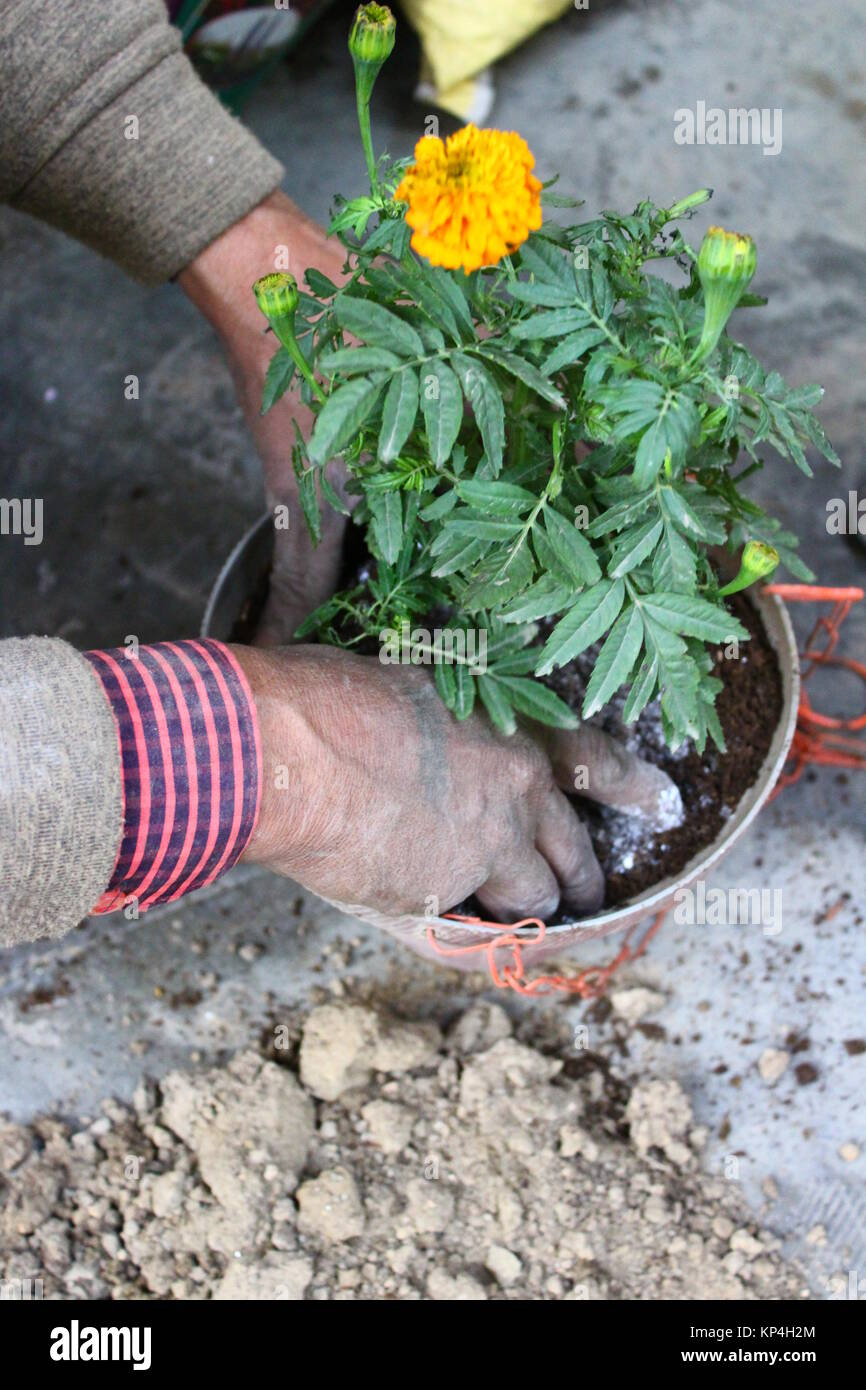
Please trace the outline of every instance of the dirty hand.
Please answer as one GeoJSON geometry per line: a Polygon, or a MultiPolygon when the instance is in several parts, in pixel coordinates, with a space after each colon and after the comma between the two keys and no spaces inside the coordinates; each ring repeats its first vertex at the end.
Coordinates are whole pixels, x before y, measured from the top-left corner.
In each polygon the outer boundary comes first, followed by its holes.
{"type": "Polygon", "coordinates": [[[259,717],[263,752],[263,791],[259,823],[244,857],[288,876],[328,900],[387,913],[443,913],[474,892],[493,919],[507,921],[526,916],[550,917],[559,904],[580,915],[600,908],[605,884],[586,829],[556,783],[573,790],[575,763],[589,764],[588,796],[659,821],[669,814],[677,793],[667,777],[594,730],[544,738],[554,764],[535,739],[522,731],[509,738],[498,733],[482,713],[458,723],[442,704],[428,672],[419,668],[390,666],[334,648],[301,645],[287,650],[233,648],[250,682],[259,717]]]}
{"type": "MultiPolygon", "coordinates": [[[[343,248],[301,212],[281,193],[277,191],[214,241],[180,274],[179,284],[215,327],[226,348],[239,400],[263,464],[266,497],[269,510],[282,503],[288,506],[289,528],[275,530],[275,555],[269,598],[256,638],[263,646],[290,642],[300,621],[334,591],[339,574],[345,519],[328,507],[322,509],[322,540],[314,546],[302,517],[291,459],[291,446],[295,438],[293,418],[306,438],[312,429],[312,414],[301,402],[297,382],[264,417],[260,412],[265,372],[277,346],[256,303],[251,286],[262,275],[274,270],[279,247],[288,249],[288,268],[301,286],[306,269],[314,265],[336,283],[342,280],[343,248]]],[[[328,477],[340,489],[339,470],[333,465],[328,477]]]]}

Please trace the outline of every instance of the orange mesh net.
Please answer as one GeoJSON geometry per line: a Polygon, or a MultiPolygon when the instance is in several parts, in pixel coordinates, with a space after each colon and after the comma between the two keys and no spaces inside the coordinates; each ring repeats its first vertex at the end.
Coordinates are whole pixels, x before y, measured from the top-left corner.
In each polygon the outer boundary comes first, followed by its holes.
{"type": "MultiPolygon", "coordinates": [[[[764,591],[788,602],[832,603],[832,610],[817,619],[799,659],[804,664],[797,724],[787,762],[768,801],[798,780],[808,764],[857,769],[866,769],[866,739],[858,737],[866,728],[866,712],[847,719],[822,714],[814,709],[805,688],[807,680],[819,666],[846,669],[866,682],[866,665],[852,658],[836,655],[841,626],[854,604],[864,598],[864,591],[856,587],[830,587],[799,584],[769,584],[764,591]]],[[[527,980],[522,951],[541,944],[548,928],[540,918],[528,918],[512,924],[487,922],[480,918],[446,914],[448,919],[494,932],[489,939],[463,946],[446,946],[438,941],[431,925],[427,929],[428,944],[443,959],[476,955],[485,961],[494,986],[528,997],[554,993],[574,994],[586,999],[597,999],[605,992],[613,975],[622,967],[643,955],[668,914],[666,909],[658,913],[641,933],[638,924],[628,929],[618,954],[606,965],[589,966],[573,975],[542,975],[527,980]],[[535,926],[535,936],[517,936],[518,929],[535,926]],[[510,952],[504,963],[497,960],[497,952],[510,952]]]]}

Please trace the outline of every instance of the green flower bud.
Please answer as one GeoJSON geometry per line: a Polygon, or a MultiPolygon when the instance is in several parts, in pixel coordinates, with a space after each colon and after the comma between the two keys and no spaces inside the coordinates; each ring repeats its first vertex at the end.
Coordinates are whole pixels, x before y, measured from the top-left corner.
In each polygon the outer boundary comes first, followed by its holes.
{"type": "Polygon", "coordinates": [[[349,37],[349,49],[354,61],[366,64],[374,64],[377,72],[391,53],[395,44],[396,22],[391,10],[386,6],[374,3],[369,3],[360,6],[356,12],[349,37]]]}
{"type": "Polygon", "coordinates": [[[253,290],[260,310],[268,320],[287,318],[294,315],[299,301],[299,296],[296,282],[290,274],[283,272],[273,272],[261,278],[254,283],[253,290]]]}
{"type": "Polygon", "coordinates": [[[754,243],[750,237],[726,231],[718,227],[710,227],[703,240],[697,260],[698,275],[704,292],[705,314],[701,339],[695,357],[697,361],[706,359],[712,352],[730,316],[753,277],[756,269],[756,251],[754,243]]]}
{"type": "Polygon", "coordinates": [[[753,540],[746,543],[742,553],[740,569],[736,577],[718,592],[720,597],[725,597],[744,589],[759,580],[767,577],[775,570],[779,563],[779,554],[771,545],[753,540]]]}
{"type": "Polygon", "coordinates": [[[666,211],[669,220],[675,220],[682,217],[707,201],[712,197],[713,189],[703,188],[679,201],[666,211]]]}

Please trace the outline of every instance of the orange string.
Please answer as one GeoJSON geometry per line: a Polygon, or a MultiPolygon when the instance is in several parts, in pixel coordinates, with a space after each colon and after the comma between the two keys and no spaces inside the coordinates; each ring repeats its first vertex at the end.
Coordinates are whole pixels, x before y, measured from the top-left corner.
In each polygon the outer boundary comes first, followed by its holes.
{"type": "MultiPolygon", "coordinates": [[[[638,923],[627,930],[619,953],[605,966],[589,966],[574,975],[546,975],[527,980],[522,954],[523,948],[540,945],[548,928],[540,918],[528,918],[510,925],[448,913],[448,919],[496,933],[489,940],[449,948],[438,941],[430,924],[427,929],[428,944],[442,959],[484,954],[493,985],[529,997],[559,992],[576,994],[585,999],[597,999],[604,994],[612,977],[621,967],[643,955],[668,913],[661,910],[632,947],[638,923]],[[538,928],[535,937],[517,936],[518,929],[530,926],[538,928]],[[512,958],[499,966],[495,952],[509,950],[512,958]]],[[[768,801],[799,779],[808,764],[866,769],[866,741],[851,736],[866,728],[866,713],[845,720],[820,713],[813,708],[802,685],[797,724],[787,763],[768,801]]],[[[831,614],[818,617],[800,659],[808,665],[802,676],[803,684],[818,666],[830,666],[850,670],[866,683],[866,665],[851,658],[834,655],[841,626],[854,604],[865,596],[859,587],[830,587],[799,584],[767,585],[764,591],[791,602],[832,602],[831,614]],[[815,645],[823,633],[826,642],[820,648],[815,645]]],[[[828,913],[827,920],[838,910],[839,904],[828,913]]]]}

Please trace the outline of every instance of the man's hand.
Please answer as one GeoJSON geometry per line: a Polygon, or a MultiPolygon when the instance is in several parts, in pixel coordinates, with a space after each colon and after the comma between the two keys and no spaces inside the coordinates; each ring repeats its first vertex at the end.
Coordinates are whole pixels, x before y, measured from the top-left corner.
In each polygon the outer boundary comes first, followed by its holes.
{"type": "MultiPolygon", "coordinates": [[[[215,327],[226,348],[239,400],[263,464],[266,495],[269,509],[282,502],[289,507],[290,529],[275,531],[276,550],[269,599],[256,640],[267,646],[289,642],[302,618],[333,592],[339,575],[345,519],[327,507],[322,509],[322,542],[314,547],[301,514],[291,459],[294,418],[307,438],[312,426],[312,413],[301,404],[298,382],[264,417],[260,412],[266,370],[277,344],[258,308],[251,288],[257,278],[277,268],[277,256],[288,252],[288,265],[282,258],[278,268],[288,269],[302,286],[305,271],[313,265],[337,284],[342,280],[343,248],[296,208],[284,194],[276,192],[217,239],[180,274],[179,284],[215,327]]],[[[341,481],[337,473],[328,475],[338,488],[341,481]]]]}
{"type": "MultiPolygon", "coordinates": [[[[534,738],[520,732],[508,739],[497,732],[482,713],[458,723],[442,704],[428,672],[420,668],[396,667],[323,646],[298,646],[286,651],[233,648],[250,682],[260,721],[264,765],[261,816],[244,858],[291,877],[323,898],[391,914],[423,913],[432,898],[440,914],[474,893],[495,920],[510,921],[525,916],[551,917],[560,903],[577,914],[592,913],[603,903],[604,882],[586,830],[557,784],[548,758],[534,738]]],[[[573,789],[575,751],[591,758],[588,795],[659,820],[677,792],[664,773],[639,761],[605,736],[593,734],[592,743],[550,742],[561,785],[573,789]]]]}

